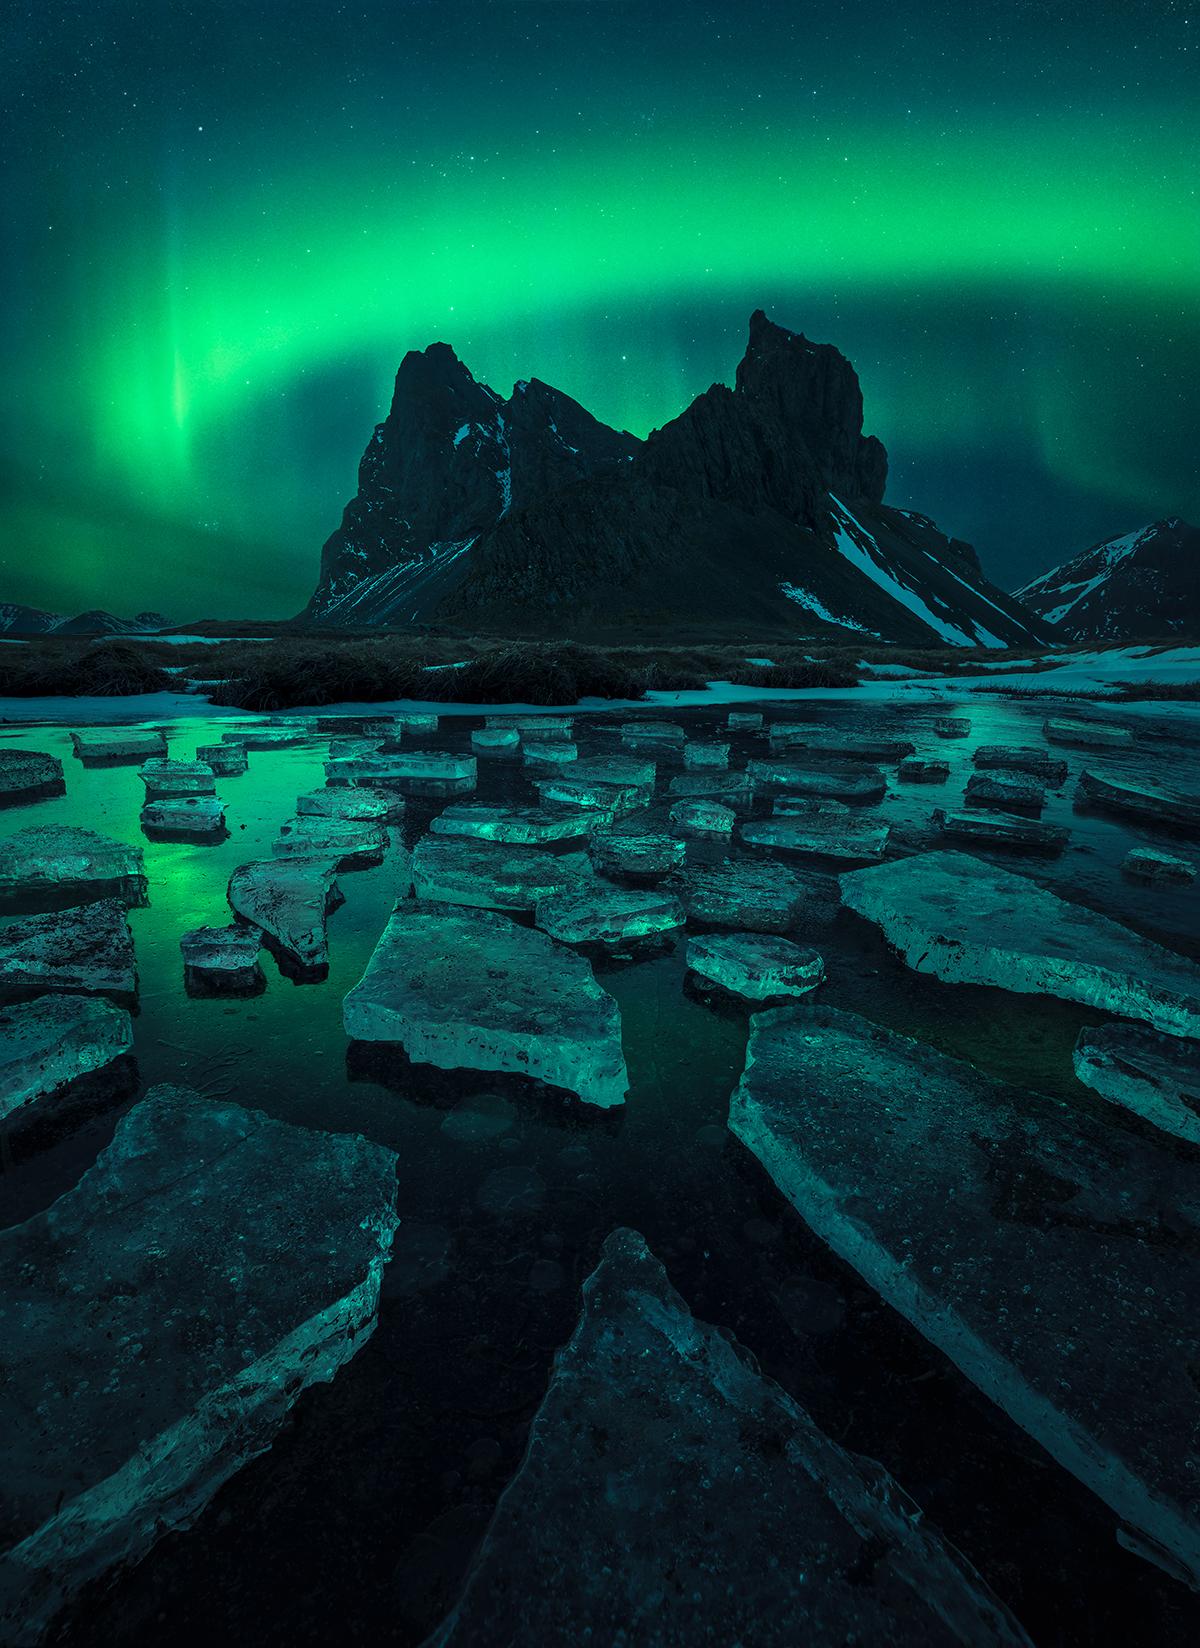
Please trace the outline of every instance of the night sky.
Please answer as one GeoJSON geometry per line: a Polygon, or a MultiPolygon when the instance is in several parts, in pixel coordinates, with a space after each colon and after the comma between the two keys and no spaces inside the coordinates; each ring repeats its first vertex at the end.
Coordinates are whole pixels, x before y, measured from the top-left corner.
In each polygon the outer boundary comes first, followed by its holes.
{"type": "Polygon", "coordinates": [[[46,4],[9,6],[0,137],[8,165],[0,267],[5,389],[0,416],[0,597],[64,610],[161,608],[174,617],[290,615],[304,604],[402,353],[442,338],[500,392],[534,374],[572,394],[604,420],[644,434],[717,379],[731,381],[753,307],[848,354],[863,380],[868,426],[890,449],[889,502],[919,507],[978,546],[989,574],[1010,587],[1098,538],[1173,512],[1200,519],[1200,4],[997,0],[709,5],[650,0],[317,4],[309,0],[46,4]]]}

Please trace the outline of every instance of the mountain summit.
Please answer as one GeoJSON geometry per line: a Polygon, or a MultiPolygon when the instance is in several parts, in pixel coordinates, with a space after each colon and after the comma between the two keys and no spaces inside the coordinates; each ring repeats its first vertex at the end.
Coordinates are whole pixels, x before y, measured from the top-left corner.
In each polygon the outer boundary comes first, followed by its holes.
{"type": "Polygon", "coordinates": [[[538,381],[518,383],[508,401],[476,381],[445,343],[404,357],[387,421],[377,427],[360,465],[359,490],[323,551],[320,583],[305,616],[318,623],[451,623],[539,633],[723,623],[783,627],[815,640],[852,636],[922,645],[1023,645],[1040,639],[1041,627],[1019,602],[986,582],[971,546],[942,534],[928,517],[884,505],[888,455],[876,437],[863,435],[863,402],[857,374],[841,352],[774,324],[760,309],[750,319],[748,344],[732,388],[716,383],[644,442],[601,424],[570,398],[538,381]]]}
{"type": "Polygon", "coordinates": [[[1200,634],[1200,530],[1177,517],[1158,521],[1128,534],[1104,540],[1035,579],[1018,592],[1018,596],[1065,640],[1156,639],[1174,634],[1200,634]]]}

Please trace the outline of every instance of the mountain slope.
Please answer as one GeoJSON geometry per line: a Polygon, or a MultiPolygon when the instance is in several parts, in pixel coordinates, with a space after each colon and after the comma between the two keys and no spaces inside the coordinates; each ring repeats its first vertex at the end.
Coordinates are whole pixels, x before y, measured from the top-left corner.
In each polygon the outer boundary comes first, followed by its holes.
{"type": "Polygon", "coordinates": [[[1017,595],[1064,639],[1154,639],[1173,634],[1200,635],[1200,531],[1178,517],[1158,521],[1129,534],[1103,541],[1027,584],[1017,595]]]}
{"type": "Polygon", "coordinates": [[[878,439],[863,434],[863,398],[854,368],[838,351],[780,327],[757,311],[733,388],[715,384],[643,443],[608,429],[548,385],[519,385],[508,403],[477,382],[444,344],[405,358],[388,421],[379,427],[360,468],[360,491],[323,553],[321,581],[307,616],[328,622],[450,622],[547,634],[601,628],[737,622],[768,626],[819,639],[859,636],[922,645],[1024,645],[1040,640],[1040,627],[1019,602],[985,582],[971,546],[945,536],[927,518],[883,505],[888,456],[878,439]]]}
{"type": "Polygon", "coordinates": [[[149,612],[143,613],[132,619],[122,619],[104,610],[92,610],[71,618],[18,604],[0,603],[0,634],[18,636],[52,634],[89,636],[151,633],[168,627],[169,620],[161,614],[149,612]]]}

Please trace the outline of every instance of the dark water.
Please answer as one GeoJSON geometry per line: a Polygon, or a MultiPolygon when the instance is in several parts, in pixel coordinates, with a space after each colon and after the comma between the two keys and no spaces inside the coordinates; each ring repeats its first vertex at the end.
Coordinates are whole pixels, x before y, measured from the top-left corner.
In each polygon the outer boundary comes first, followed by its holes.
{"type": "MultiPolygon", "coordinates": [[[[210,847],[144,841],[137,766],[83,769],[59,728],[4,728],[3,741],[64,756],[67,796],[0,814],[0,835],[42,821],[80,824],[144,846],[151,904],[132,913],[141,990],[135,1026],[136,1092],[165,1079],[226,1095],[298,1125],[364,1134],[398,1153],[400,1226],[375,1337],[332,1383],[304,1395],[270,1451],[237,1473],[190,1531],[165,1538],[138,1568],[94,1588],[58,1631],[69,1644],[419,1642],[448,1608],[499,1494],[515,1470],[556,1349],[573,1330],[580,1284],[615,1225],[640,1229],[697,1316],[728,1326],[837,1441],[881,1460],[982,1572],[1040,1644],[1191,1644],[1200,1634],[1198,1599],[1116,1545],[1112,1516],[1006,1420],[808,1233],[724,1123],[744,1055],[748,1012],[702,999],[685,983],[682,942],[632,963],[598,963],[598,975],[620,1004],[631,1089],[624,1111],[607,1114],[514,1081],[398,1065],[382,1070],[347,1049],[340,1003],[363,970],[395,897],[395,865],[340,875],[345,902],[330,918],[330,975],[320,983],[292,984],[263,952],[269,987],[251,1000],[190,999],[184,992],[178,937],[192,926],[229,920],[224,891],[232,869],[269,851],[298,794],[322,784],[327,735],[288,750],[251,752],[248,774],[216,781],[228,806],[229,840],[210,847]]],[[[1096,1104],[1070,1071],[1079,1027],[1099,1017],[1068,1004],[918,978],[891,956],[873,928],[838,910],[834,881],[796,936],[823,951],[829,978],[818,999],[857,1011],[1021,1084],[1096,1104]]],[[[1195,857],[1196,845],[1071,806],[1075,775],[1085,766],[1197,789],[1198,721],[1166,712],[1137,718],[1137,753],[1064,751],[1072,775],[1043,816],[1073,831],[1061,860],[995,858],[1188,954],[1200,953],[1200,888],[1148,887],[1122,878],[1119,861],[1138,842],[1195,857]]],[[[914,739],[920,752],[952,761],[947,786],[893,786],[881,809],[898,849],[931,844],[930,811],[958,805],[976,743],[1039,743],[1045,707],[982,697],[962,707],[975,723],[970,740],[937,740],[932,720],[957,706],[787,705],[767,714],[914,739]]],[[[129,1095],[90,1112],[62,1136],[12,1140],[0,1204],[4,1224],[26,1217],[72,1185],[107,1141],[129,1095]]],[[[479,800],[534,799],[520,764],[480,761],[479,800]]],[[[211,717],[174,725],[170,753],[186,757],[236,723],[211,717]]],[[[621,715],[578,719],[581,754],[618,752],[621,715]]],[[[415,747],[465,749],[475,718],[449,717],[415,747]]],[[[666,711],[694,736],[723,738],[724,711],[666,711]]],[[[399,835],[411,846],[443,803],[416,800],[399,835]]],[[[766,754],[765,739],[734,735],[733,766],[766,754]]],[[[659,754],[661,792],[680,760],[659,754]]],[[[724,856],[706,842],[689,848],[695,858],[724,856]]]]}

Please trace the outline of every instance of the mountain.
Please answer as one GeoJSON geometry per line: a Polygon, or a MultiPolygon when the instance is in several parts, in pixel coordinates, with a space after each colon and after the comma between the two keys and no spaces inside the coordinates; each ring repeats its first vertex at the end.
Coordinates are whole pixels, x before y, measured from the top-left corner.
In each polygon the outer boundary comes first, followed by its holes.
{"type": "Polygon", "coordinates": [[[1041,640],[1041,626],[1017,601],[985,581],[971,546],[943,534],[926,516],[884,505],[887,452],[863,427],[862,395],[854,368],[838,351],[776,325],[757,310],[733,388],[716,384],[643,442],[602,425],[567,397],[541,383],[518,384],[507,402],[476,380],[444,343],[404,357],[388,419],[377,428],[360,466],[359,491],[323,552],[320,584],[305,616],[316,622],[448,623],[544,633],[733,622],[782,629],[813,639],[860,637],[920,645],[1027,645],[1041,640]]]}
{"type": "Polygon", "coordinates": [[[1200,530],[1177,517],[1161,520],[1120,537],[1105,540],[1037,578],[1018,591],[1018,597],[1064,638],[1116,640],[1156,639],[1174,634],[1200,637],[1200,530]]]}
{"type": "Polygon", "coordinates": [[[169,620],[159,613],[144,612],[131,619],[121,619],[106,611],[92,610],[71,618],[22,605],[0,603],[0,635],[20,636],[51,634],[89,636],[151,633],[169,627],[169,620]]]}

